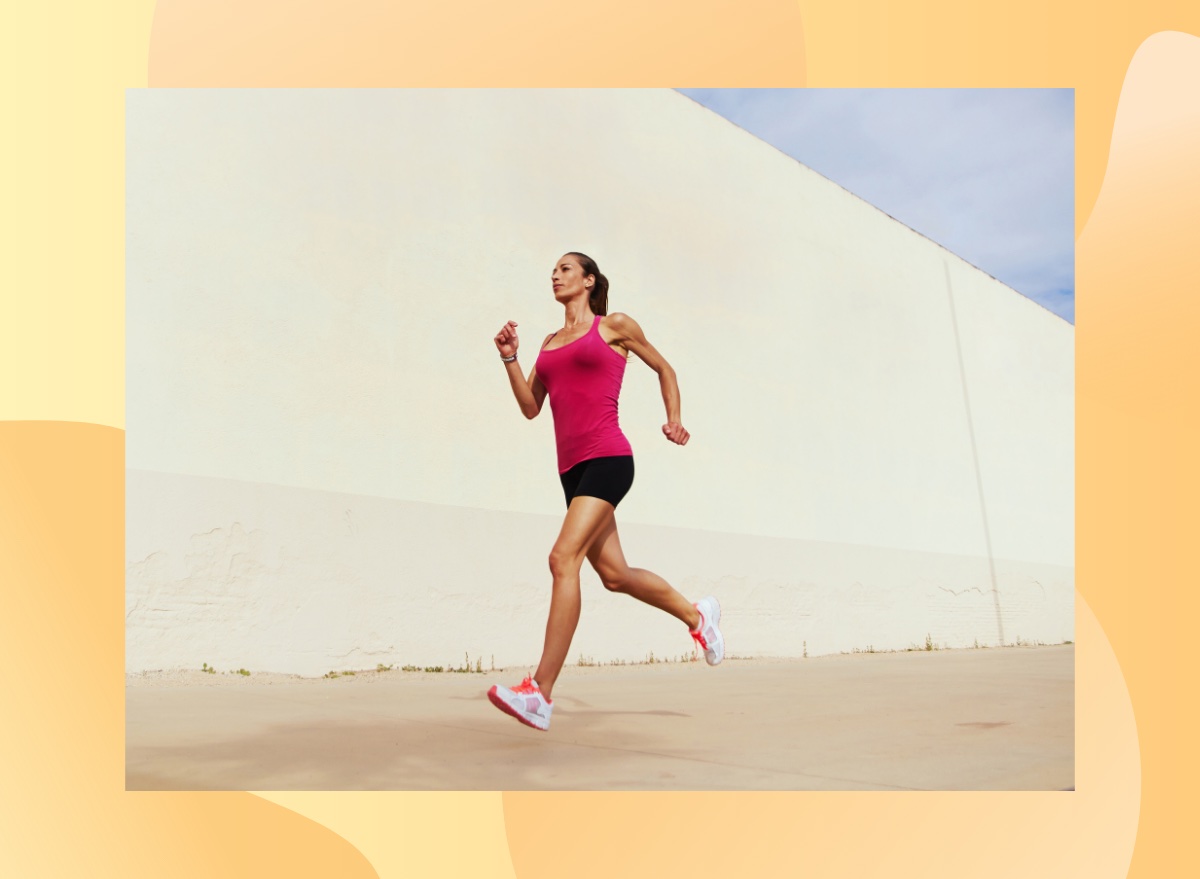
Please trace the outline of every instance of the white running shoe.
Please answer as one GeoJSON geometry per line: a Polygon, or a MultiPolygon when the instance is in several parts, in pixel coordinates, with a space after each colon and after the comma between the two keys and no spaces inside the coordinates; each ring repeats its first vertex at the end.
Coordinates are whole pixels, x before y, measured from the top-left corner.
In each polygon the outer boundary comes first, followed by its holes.
{"type": "Polygon", "coordinates": [[[553,708],[553,702],[544,697],[536,681],[528,675],[521,683],[512,688],[497,685],[488,690],[488,698],[496,707],[525,724],[543,731],[548,729],[553,708]]]}
{"type": "Polygon", "coordinates": [[[701,614],[701,621],[698,629],[690,632],[692,636],[703,649],[706,661],[709,665],[716,666],[722,661],[724,654],[724,640],[719,628],[719,623],[721,611],[719,604],[714,597],[710,596],[702,599],[694,605],[701,614]]]}

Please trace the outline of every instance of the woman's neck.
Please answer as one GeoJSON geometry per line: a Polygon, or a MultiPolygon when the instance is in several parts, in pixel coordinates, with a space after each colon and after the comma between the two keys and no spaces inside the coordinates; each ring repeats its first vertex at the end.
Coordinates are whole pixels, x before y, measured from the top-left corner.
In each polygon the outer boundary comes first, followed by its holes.
{"type": "Polygon", "coordinates": [[[565,312],[564,329],[570,329],[585,323],[591,323],[595,317],[587,300],[583,299],[565,303],[565,312]]]}

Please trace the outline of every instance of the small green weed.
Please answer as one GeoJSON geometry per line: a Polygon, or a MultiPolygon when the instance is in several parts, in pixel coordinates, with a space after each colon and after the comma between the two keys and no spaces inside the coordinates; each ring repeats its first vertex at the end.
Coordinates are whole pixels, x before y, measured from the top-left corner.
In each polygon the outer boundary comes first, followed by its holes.
{"type": "Polygon", "coordinates": [[[483,673],[482,662],[482,657],[478,658],[473,668],[468,653],[464,654],[465,659],[463,665],[459,667],[452,667],[448,670],[453,673],[483,673]]]}

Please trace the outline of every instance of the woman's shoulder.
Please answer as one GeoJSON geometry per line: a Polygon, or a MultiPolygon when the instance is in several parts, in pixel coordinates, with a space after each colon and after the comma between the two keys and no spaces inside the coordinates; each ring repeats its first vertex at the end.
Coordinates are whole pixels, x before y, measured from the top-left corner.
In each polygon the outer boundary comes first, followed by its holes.
{"type": "Polygon", "coordinates": [[[621,339],[637,336],[640,331],[640,326],[630,315],[620,312],[615,312],[603,317],[601,325],[616,338],[621,339]]]}
{"type": "Polygon", "coordinates": [[[602,317],[602,325],[618,330],[627,328],[637,326],[636,321],[626,313],[619,312],[615,312],[602,317]]]}

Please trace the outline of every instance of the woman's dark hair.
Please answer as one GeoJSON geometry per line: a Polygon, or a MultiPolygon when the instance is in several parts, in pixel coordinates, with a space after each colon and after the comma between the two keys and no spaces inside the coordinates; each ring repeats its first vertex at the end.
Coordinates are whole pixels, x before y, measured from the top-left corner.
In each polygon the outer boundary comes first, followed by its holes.
{"type": "Polygon", "coordinates": [[[589,275],[595,275],[595,282],[589,300],[592,312],[597,315],[606,315],[608,307],[608,292],[609,284],[608,280],[599,270],[595,261],[586,255],[578,252],[570,252],[566,255],[575,256],[579,262],[585,277],[589,275]]]}

